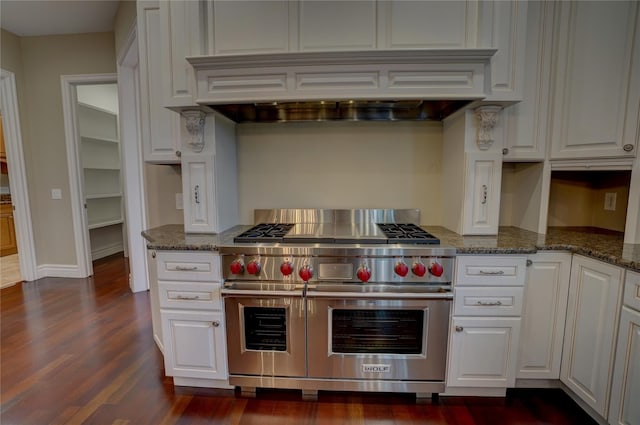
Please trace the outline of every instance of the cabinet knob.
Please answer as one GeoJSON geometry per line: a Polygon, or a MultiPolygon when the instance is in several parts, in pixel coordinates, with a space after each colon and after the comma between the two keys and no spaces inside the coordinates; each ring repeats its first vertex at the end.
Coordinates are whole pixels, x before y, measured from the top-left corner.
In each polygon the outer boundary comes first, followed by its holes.
{"type": "Polygon", "coordinates": [[[176,151],[175,154],[177,157],[181,157],[181,151],[176,151]]]}
{"type": "Polygon", "coordinates": [[[220,322],[218,321],[213,321],[212,324],[213,327],[218,327],[220,326],[220,322]]]}
{"type": "Polygon", "coordinates": [[[461,326],[455,326],[455,331],[457,332],[461,332],[465,329],[461,326]]]}
{"type": "Polygon", "coordinates": [[[156,252],[154,251],[152,251],[151,256],[153,256],[151,257],[155,259],[156,257],[156,252]]]}
{"type": "Polygon", "coordinates": [[[504,155],[508,155],[509,151],[509,149],[507,148],[503,148],[502,150],[502,154],[504,155]]]}
{"type": "Polygon", "coordinates": [[[623,150],[626,152],[630,152],[634,149],[634,145],[630,144],[626,144],[623,146],[623,150]]]}

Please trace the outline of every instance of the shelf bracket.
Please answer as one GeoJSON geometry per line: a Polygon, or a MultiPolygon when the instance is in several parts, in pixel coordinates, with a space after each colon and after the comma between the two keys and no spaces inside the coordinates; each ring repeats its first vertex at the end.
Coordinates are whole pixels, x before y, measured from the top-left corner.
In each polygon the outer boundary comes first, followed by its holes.
{"type": "Polygon", "coordinates": [[[206,114],[200,110],[183,110],[179,113],[185,118],[185,124],[188,134],[187,145],[195,152],[201,152],[204,147],[204,127],[206,114]]]}
{"type": "Polygon", "coordinates": [[[488,150],[494,142],[493,134],[493,130],[498,120],[498,113],[503,109],[502,106],[492,105],[486,105],[474,109],[475,116],[478,122],[478,129],[476,142],[480,150],[488,150]]]}

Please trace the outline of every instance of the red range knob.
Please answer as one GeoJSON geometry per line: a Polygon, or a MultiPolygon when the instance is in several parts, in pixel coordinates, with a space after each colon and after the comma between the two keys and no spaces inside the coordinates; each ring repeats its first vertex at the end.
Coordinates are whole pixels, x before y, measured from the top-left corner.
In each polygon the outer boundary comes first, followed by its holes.
{"type": "Polygon", "coordinates": [[[238,274],[243,273],[244,269],[244,265],[242,260],[240,259],[235,259],[230,265],[230,272],[233,274],[238,274]]]}
{"type": "Polygon", "coordinates": [[[284,261],[280,266],[280,270],[282,274],[282,275],[287,276],[292,274],[294,269],[293,266],[293,264],[289,261],[284,261]]]}
{"type": "Polygon", "coordinates": [[[413,274],[419,277],[420,277],[424,276],[426,272],[426,268],[424,264],[419,261],[415,261],[412,266],[412,270],[413,274]]]}
{"type": "Polygon", "coordinates": [[[359,267],[357,271],[357,275],[358,279],[362,282],[368,282],[371,277],[371,272],[369,268],[365,265],[363,265],[359,267]]]}
{"type": "Polygon", "coordinates": [[[430,265],[429,270],[429,272],[434,276],[438,277],[442,276],[442,275],[444,271],[443,267],[440,263],[436,262],[434,262],[430,265]]]}
{"type": "Polygon", "coordinates": [[[261,267],[260,261],[258,259],[254,259],[254,260],[249,261],[246,266],[247,273],[254,275],[256,275],[260,273],[261,267]]]}
{"type": "Polygon", "coordinates": [[[399,261],[395,264],[394,268],[394,272],[398,275],[402,277],[405,277],[408,273],[409,269],[407,265],[404,261],[399,261]]]}
{"type": "Polygon", "coordinates": [[[313,270],[311,266],[309,265],[305,265],[300,268],[299,273],[300,278],[304,281],[307,282],[313,277],[313,270]]]}

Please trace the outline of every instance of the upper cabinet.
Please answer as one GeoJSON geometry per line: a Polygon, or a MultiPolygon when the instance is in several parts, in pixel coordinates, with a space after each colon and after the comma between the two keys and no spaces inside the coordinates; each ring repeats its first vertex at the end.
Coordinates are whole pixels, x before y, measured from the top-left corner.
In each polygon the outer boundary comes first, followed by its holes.
{"type": "Polygon", "coordinates": [[[640,22],[638,1],[612,1],[590,2],[558,2],[556,6],[554,37],[553,98],[550,112],[551,126],[551,159],[635,157],[640,129],[638,125],[640,107],[640,22]]]}
{"type": "Polygon", "coordinates": [[[140,65],[140,94],[141,134],[143,146],[144,159],[146,162],[166,164],[180,164],[180,134],[179,130],[180,118],[178,114],[165,108],[164,88],[168,81],[162,74],[164,68],[163,64],[161,40],[165,35],[161,23],[160,5],[166,6],[169,2],[147,1],[137,1],[137,22],[140,65]]]}
{"type": "MultiPolygon", "coordinates": [[[[460,57],[482,50],[491,57],[491,63],[481,72],[488,80],[479,96],[465,95],[467,99],[483,99],[494,102],[512,102],[521,100],[524,69],[527,1],[399,1],[393,0],[349,1],[276,0],[254,1],[231,1],[209,0],[188,2],[174,1],[160,1],[161,42],[164,107],[179,108],[193,106],[195,101],[221,103],[238,99],[228,99],[223,95],[235,92],[235,77],[246,75],[246,69],[231,62],[206,61],[202,57],[268,57],[258,65],[264,72],[271,71],[270,84],[280,84],[283,80],[277,67],[284,59],[280,55],[292,53],[305,54],[317,53],[431,50],[442,54],[438,59],[440,68],[430,67],[433,77],[428,81],[434,92],[417,92],[412,96],[426,98],[443,98],[442,86],[454,84],[462,86],[477,78],[477,70],[460,69],[460,57]],[[208,71],[221,72],[231,81],[215,79],[208,71]],[[211,95],[210,85],[222,86],[224,92],[211,95]],[[438,82],[446,70],[445,82],[438,82]],[[452,83],[450,78],[454,73],[457,79],[452,83]],[[448,57],[454,51],[458,57],[448,57]],[[197,67],[195,74],[190,63],[197,67]]],[[[322,61],[311,55],[306,63],[310,75],[318,65],[333,66],[335,72],[358,80],[369,76],[344,64],[322,61]]],[[[271,101],[289,100],[276,93],[266,93],[261,79],[251,92],[265,95],[253,101],[262,101],[265,96],[271,101]]],[[[372,93],[352,92],[352,86],[341,89],[341,99],[371,97],[372,93]]],[[[421,58],[410,60],[401,57],[402,64],[421,67],[421,58]]],[[[335,98],[333,93],[320,92],[313,95],[316,100],[335,98]]],[[[378,98],[395,99],[394,93],[373,93],[378,98]]],[[[402,84],[410,90],[414,82],[410,76],[402,84]]],[[[382,83],[366,80],[365,84],[384,84],[392,75],[383,77],[382,83]]],[[[320,72],[316,82],[325,83],[324,73],[320,72]]],[[[294,78],[285,82],[287,86],[298,84],[294,78]]],[[[425,77],[419,74],[417,83],[422,85],[425,77]]],[[[328,83],[344,85],[344,79],[328,83]]],[[[254,78],[248,78],[247,85],[252,85],[254,78]]]]}

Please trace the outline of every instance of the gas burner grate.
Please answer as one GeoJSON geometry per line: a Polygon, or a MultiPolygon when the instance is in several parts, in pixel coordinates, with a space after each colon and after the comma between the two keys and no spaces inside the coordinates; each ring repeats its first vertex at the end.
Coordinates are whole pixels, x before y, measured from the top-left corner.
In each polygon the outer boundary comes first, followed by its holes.
{"type": "Polygon", "coordinates": [[[425,244],[440,244],[440,240],[415,224],[409,223],[377,223],[377,225],[387,238],[387,243],[402,243],[425,244]]]}
{"type": "Polygon", "coordinates": [[[250,242],[282,242],[283,237],[289,232],[294,225],[293,223],[261,223],[235,237],[233,241],[237,243],[250,242]]]}

